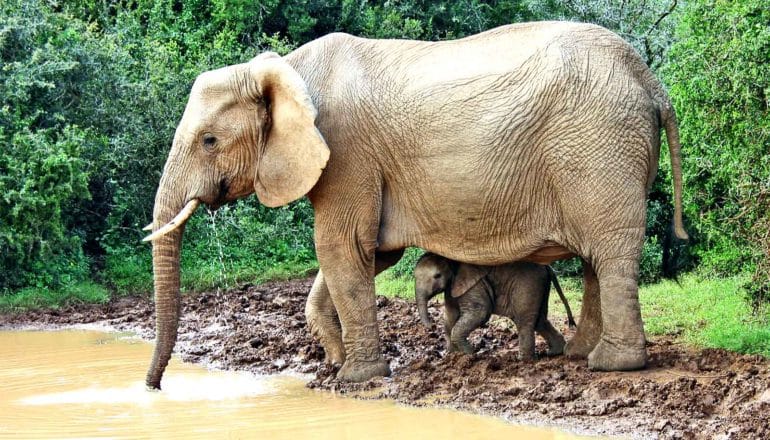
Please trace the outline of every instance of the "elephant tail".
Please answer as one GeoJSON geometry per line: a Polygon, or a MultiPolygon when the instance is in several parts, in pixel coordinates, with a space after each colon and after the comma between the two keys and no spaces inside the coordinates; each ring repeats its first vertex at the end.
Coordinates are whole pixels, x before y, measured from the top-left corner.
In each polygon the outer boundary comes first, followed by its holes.
{"type": "Polygon", "coordinates": [[[577,326],[572,313],[571,309],[565,296],[558,281],[558,279],[554,271],[550,266],[546,266],[550,279],[559,296],[565,307],[567,313],[568,319],[568,325],[570,328],[574,328],[577,326]]]}
{"type": "Polygon", "coordinates": [[[687,240],[689,237],[683,225],[682,200],[683,184],[681,157],[680,153],[681,149],[677,120],[674,110],[671,104],[666,100],[661,107],[661,120],[666,132],[669,149],[674,189],[674,216],[673,223],[675,236],[682,240],[687,240]]]}

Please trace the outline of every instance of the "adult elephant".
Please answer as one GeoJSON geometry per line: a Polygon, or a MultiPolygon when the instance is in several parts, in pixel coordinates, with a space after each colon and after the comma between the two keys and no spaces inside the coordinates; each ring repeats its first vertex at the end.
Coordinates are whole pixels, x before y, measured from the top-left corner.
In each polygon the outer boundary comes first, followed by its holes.
{"type": "Polygon", "coordinates": [[[330,361],[344,362],[337,377],[355,382],[390,373],[380,350],[373,279],[376,273],[397,261],[405,247],[416,246],[461,262],[492,265],[521,260],[545,263],[577,255],[587,261],[586,297],[579,330],[567,352],[588,355],[589,367],[601,370],[641,369],[646,363],[645,339],[637,294],[639,263],[645,228],[646,195],[657,171],[661,126],[667,131],[673,171],[676,235],[686,238],[681,219],[681,175],[678,136],[674,112],[665,91],[635,51],[618,36],[598,26],[563,22],[543,22],[505,26],[460,40],[441,42],[365,39],[336,33],[308,43],[283,58],[267,52],[249,62],[203,73],[196,79],[173,142],[156,195],[152,234],[157,326],[155,353],[147,378],[148,385],[157,389],[176,340],[179,312],[179,254],[184,222],[201,202],[214,208],[254,192],[265,206],[281,206],[307,194],[315,211],[315,243],[320,269],[305,309],[313,333],[320,338],[330,361]]]}

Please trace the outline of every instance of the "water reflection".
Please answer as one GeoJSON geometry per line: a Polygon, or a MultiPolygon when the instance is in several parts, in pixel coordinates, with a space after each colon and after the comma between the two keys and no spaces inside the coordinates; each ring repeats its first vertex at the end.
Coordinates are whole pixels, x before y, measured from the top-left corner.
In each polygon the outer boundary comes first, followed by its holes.
{"type": "Polygon", "coordinates": [[[560,439],[575,438],[556,431],[516,427],[492,418],[468,415],[448,410],[431,410],[402,407],[389,402],[359,401],[305,389],[302,377],[256,377],[247,373],[213,372],[173,359],[165,375],[161,392],[147,392],[142,381],[151,354],[151,345],[124,334],[110,334],[93,331],[62,331],[58,332],[0,332],[0,439],[76,438],[83,439],[170,438],[349,439],[408,438],[485,438],[560,439]]]}

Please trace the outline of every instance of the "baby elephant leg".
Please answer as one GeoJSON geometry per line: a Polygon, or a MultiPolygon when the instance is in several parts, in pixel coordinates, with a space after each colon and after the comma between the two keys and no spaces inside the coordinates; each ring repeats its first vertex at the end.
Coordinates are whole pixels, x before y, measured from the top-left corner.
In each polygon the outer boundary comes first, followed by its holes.
{"type": "Polygon", "coordinates": [[[455,301],[448,295],[445,300],[444,317],[444,326],[446,337],[447,351],[450,352],[460,350],[452,344],[452,338],[451,340],[452,331],[458,321],[460,312],[455,301]]]}
{"type": "Polygon", "coordinates": [[[486,312],[482,310],[462,310],[459,318],[452,331],[450,336],[452,351],[461,351],[467,354],[471,354],[475,351],[468,341],[468,337],[472,331],[484,324],[487,318],[486,312]]]}
{"type": "Polygon", "coordinates": [[[519,343],[519,356],[521,360],[528,361],[534,360],[535,352],[535,344],[534,323],[517,323],[517,327],[519,343]]]}
{"type": "Polygon", "coordinates": [[[546,341],[549,347],[547,353],[549,355],[560,355],[564,353],[566,342],[562,334],[554,328],[548,319],[542,317],[536,328],[537,333],[541,335],[546,341]]]}

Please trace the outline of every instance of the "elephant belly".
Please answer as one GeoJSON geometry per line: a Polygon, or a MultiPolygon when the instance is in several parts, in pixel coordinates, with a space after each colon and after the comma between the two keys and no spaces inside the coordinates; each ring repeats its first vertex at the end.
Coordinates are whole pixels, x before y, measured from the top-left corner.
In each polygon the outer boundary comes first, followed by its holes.
{"type": "Polygon", "coordinates": [[[403,249],[412,245],[451,259],[473,264],[494,265],[518,261],[526,261],[541,264],[549,264],[556,260],[567,259],[577,255],[558,243],[535,236],[520,233],[503,236],[499,235],[489,236],[468,224],[428,230],[420,228],[418,222],[407,216],[391,216],[380,225],[377,250],[383,252],[403,249]]]}
{"type": "Polygon", "coordinates": [[[575,254],[564,247],[554,243],[552,244],[548,244],[540,248],[523,259],[523,261],[527,261],[539,264],[550,264],[555,261],[564,259],[568,259],[577,256],[575,254]]]}
{"type": "MultiPolygon", "coordinates": [[[[458,177],[431,184],[430,187],[448,189],[442,193],[423,191],[419,182],[414,182],[406,188],[396,188],[386,185],[383,190],[382,208],[377,241],[377,250],[383,252],[397,250],[415,246],[455,260],[473,264],[492,265],[518,261],[527,261],[544,264],[574,256],[558,239],[563,236],[555,216],[532,216],[532,212],[556,212],[557,207],[548,205],[549,201],[544,197],[523,207],[516,203],[486,203],[490,197],[469,197],[468,194],[493,194],[496,189],[489,187],[467,189],[467,178],[458,177]],[[496,210],[487,210],[486,205],[502,206],[496,210]]],[[[533,192],[528,186],[511,184],[508,193],[525,194],[533,192]]],[[[447,172],[438,174],[445,177],[452,174],[447,172]]]]}

